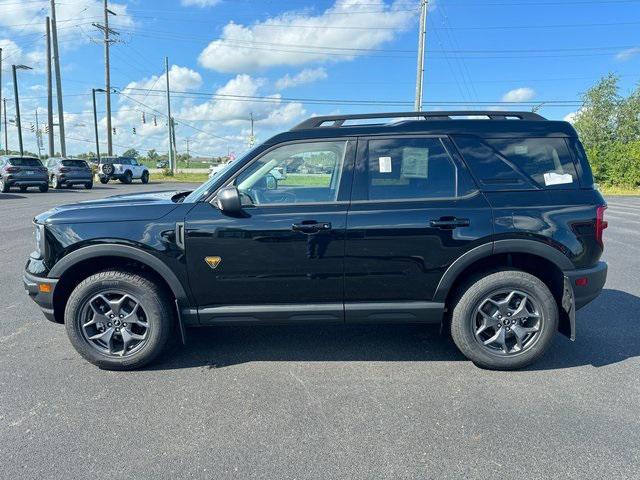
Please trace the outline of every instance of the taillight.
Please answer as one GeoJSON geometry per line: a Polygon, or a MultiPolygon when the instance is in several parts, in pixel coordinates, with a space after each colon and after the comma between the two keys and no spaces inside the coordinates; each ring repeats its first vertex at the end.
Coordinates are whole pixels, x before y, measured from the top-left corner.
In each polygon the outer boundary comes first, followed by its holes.
{"type": "Polygon", "coordinates": [[[62,173],[64,173],[70,171],[70,169],[68,168],[63,167],[58,170],[62,173]]]}
{"type": "Polygon", "coordinates": [[[12,166],[10,166],[6,168],[6,171],[10,173],[15,173],[20,171],[20,167],[12,166]]]}
{"type": "Polygon", "coordinates": [[[596,240],[602,248],[604,248],[603,239],[603,232],[608,226],[608,222],[604,218],[604,213],[607,208],[605,204],[597,207],[595,231],[596,240]]]}

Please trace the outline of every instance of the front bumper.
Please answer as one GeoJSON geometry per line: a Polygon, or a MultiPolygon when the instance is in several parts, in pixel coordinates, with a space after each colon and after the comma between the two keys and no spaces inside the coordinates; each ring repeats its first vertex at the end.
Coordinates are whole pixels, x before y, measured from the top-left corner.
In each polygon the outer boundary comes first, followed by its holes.
{"type": "Polygon", "coordinates": [[[53,305],[53,293],[58,282],[58,279],[47,278],[34,275],[28,272],[24,272],[23,277],[23,285],[29,296],[42,310],[45,317],[52,322],[56,322],[53,305]]]}
{"type": "Polygon", "coordinates": [[[564,272],[573,290],[575,305],[575,309],[578,310],[588,304],[598,296],[604,287],[606,280],[608,268],[606,262],[599,262],[596,266],[585,269],[578,269],[564,272]]]}

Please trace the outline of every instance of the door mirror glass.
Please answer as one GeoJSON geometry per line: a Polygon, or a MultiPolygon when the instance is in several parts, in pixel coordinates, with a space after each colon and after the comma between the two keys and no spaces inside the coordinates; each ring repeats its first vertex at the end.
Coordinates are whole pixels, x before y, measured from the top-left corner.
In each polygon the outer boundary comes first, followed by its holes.
{"type": "Polygon", "coordinates": [[[265,186],[267,190],[276,190],[277,188],[277,181],[275,177],[271,174],[267,174],[265,177],[265,186]]]}
{"type": "Polygon", "coordinates": [[[232,214],[239,213],[242,209],[242,205],[239,190],[234,186],[229,186],[220,190],[216,196],[216,206],[223,212],[232,214]]]}

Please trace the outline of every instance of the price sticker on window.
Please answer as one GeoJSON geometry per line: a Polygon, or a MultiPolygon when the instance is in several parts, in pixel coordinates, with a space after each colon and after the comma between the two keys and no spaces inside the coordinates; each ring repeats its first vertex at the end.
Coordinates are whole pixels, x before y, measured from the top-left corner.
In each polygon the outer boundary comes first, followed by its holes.
{"type": "Polygon", "coordinates": [[[392,171],[391,161],[391,157],[386,156],[384,157],[379,157],[379,172],[382,173],[391,173],[392,171]]]}

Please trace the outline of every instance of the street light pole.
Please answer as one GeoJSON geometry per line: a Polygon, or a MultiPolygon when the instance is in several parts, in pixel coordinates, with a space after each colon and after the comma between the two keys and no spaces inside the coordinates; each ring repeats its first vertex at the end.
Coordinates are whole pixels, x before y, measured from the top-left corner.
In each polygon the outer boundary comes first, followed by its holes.
{"type": "Polygon", "coordinates": [[[419,38],[417,64],[416,85],[414,108],[415,111],[421,111],[423,102],[423,91],[425,43],[427,20],[428,0],[421,0],[419,26],[419,38]]]}
{"type": "Polygon", "coordinates": [[[18,132],[20,155],[24,156],[22,133],[20,112],[19,99],[18,87],[17,80],[17,76],[16,71],[19,69],[30,70],[33,68],[23,65],[12,65],[12,69],[14,92],[14,96],[16,112],[16,121],[18,132]]]}

